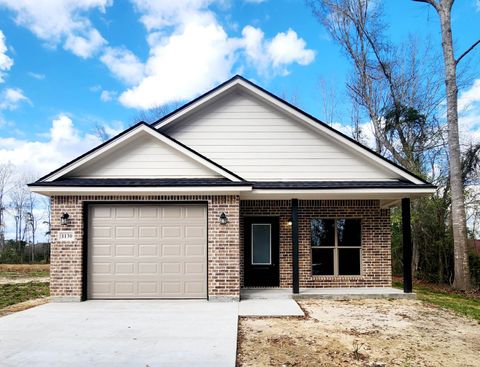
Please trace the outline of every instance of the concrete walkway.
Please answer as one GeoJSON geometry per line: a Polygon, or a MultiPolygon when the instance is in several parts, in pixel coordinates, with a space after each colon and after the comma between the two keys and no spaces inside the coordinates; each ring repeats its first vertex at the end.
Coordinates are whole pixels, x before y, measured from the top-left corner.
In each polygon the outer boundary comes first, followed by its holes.
{"type": "Polygon", "coordinates": [[[0,365],[4,367],[41,366],[58,367],[113,366],[117,367],[126,366],[150,367],[161,366],[234,366],[236,357],[238,302],[176,301],[164,301],[90,301],[79,303],[51,303],[0,318],[0,365]]]}

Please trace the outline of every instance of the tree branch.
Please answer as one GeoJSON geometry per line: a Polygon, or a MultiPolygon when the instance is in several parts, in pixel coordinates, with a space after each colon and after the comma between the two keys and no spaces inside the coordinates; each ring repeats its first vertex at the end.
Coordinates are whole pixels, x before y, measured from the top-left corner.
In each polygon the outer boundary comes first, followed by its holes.
{"type": "Polygon", "coordinates": [[[435,0],[412,0],[415,2],[419,2],[428,4],[432,6],[438,11],[438,7],[437,7],[438,5],[435,0]]]}
{"type": "Polygon", "coordinates": [[[464,53],[460,55],[455,62],[455,64],[458,64],[461,60],[463,58],[479,44],[480,44],[480,39],[479,39],[468,48],[464,53]]]}

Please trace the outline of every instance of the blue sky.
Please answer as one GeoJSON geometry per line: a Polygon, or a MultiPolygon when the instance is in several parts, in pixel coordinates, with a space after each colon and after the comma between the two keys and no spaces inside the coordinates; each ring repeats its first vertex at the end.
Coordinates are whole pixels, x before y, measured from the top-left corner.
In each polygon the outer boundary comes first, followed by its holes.
{"type": "MultiPolygon", "coordinates": [[[[216,0],[188,0],[180,1],[142,0],[122,1],[100,0],[46,0],[33,2],[24,0],[0,0],[0,77],[0,160],[43,174],[99,143],[93,132],[96,125],[104,126],[109,134],[113,134],[133,123],[143,109],[170,102],[181,103],[204,92],[238,72],[276,94],[290,98],[295,95],[298,106],[322,119],[321,98],[318,87],[321,77],[334,85],[338,94],[338,124],[349,124],[349,104],[344,95],[344,85],[350,69],[346,58],[301,0],[216,0]]],[[[434,46],[440,47],[437,15],[428,6],[408,0],[384,0],[388,36],[396,42],[401,42],[411,34],[431,37],[434,46]]],[[[456,1],[453,23],[457,52],[462,51],[480,36],[480,1],[456,1]]],[[[474,79],[461,95],[465,100],[467,129],[480,136],[480,49],[469,55],[469,67],[474,79]]]]}

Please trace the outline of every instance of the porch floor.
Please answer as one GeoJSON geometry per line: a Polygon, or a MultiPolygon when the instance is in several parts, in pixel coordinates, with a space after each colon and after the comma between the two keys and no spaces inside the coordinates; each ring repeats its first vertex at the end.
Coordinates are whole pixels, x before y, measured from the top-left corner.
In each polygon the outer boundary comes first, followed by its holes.
{"type": "Polygon", "coordinates": [[[360,287],[356,288],[301,288],[299,294],[293,294],[291,288],[241,288],[241,299],[327,299],[335,299],[339,300],[352,299],[369,299],[384,298],[407,299],[416,299],[416,293],[404,293],[402,290],[390,287],[360,287]]]}

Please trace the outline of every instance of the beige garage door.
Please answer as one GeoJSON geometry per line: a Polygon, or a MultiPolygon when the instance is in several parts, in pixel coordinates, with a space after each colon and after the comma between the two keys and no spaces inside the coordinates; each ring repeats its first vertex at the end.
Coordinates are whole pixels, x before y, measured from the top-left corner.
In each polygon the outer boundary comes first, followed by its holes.
{"type": "Polygon", "coordinates": [[[89,205],[88,256],[87,283],[88,299],[173,298],[207,298],[207,210],[205,205],[99,205],[89,205]]]}

